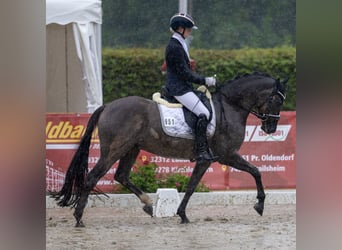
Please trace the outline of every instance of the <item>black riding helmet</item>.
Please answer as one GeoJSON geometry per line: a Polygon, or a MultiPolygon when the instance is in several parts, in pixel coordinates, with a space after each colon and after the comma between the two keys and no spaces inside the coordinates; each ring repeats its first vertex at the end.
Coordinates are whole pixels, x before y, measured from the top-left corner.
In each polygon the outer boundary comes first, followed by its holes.
{"type": "Polygon", "coordinates": [[[170,22],[170,26],[173,31],[175,31],[180,27],[187,28],[198,29],[197,25],[196,27],[193,19],[190,15],[183,13],[178,13],[171,17],[170,22]]]}

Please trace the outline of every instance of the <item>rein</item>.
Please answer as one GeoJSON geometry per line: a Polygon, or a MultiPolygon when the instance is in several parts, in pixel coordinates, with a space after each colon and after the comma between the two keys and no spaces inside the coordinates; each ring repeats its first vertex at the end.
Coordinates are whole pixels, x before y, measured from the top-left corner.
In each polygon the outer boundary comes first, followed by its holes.
{"type": "Polygon", "coordinates": [[[267,120],[269,118],[279,119],[280,118],[280,114],[277,115],[273,114],[267,114],[263,113],[261,114],[254,111],[250,111],[251,114],[255,115],[255,116],[263,121],[267,120]]]}

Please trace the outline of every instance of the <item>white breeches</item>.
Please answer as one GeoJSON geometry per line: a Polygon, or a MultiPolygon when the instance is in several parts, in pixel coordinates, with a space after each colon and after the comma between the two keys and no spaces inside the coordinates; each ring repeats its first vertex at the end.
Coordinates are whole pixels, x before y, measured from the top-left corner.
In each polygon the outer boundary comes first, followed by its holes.
{"type": "Polygon", "coordinates": [[[209,119],[210,114],[208,110],[205,106],[196,95],[192,92],[187,92],[186,94],[179,96],[174,96],[176,100],[177,100],[188,109],[192,112],[195,113],[198,117],[202,112],[207,118],[208,121],[209,119]]]}

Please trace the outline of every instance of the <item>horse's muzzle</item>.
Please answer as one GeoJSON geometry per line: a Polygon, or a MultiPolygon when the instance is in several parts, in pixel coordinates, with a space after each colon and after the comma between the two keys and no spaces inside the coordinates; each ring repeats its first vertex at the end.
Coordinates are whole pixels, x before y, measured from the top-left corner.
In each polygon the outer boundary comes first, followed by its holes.
{"type": "Polygon", "coordinates": [[[269,119],[267,120],[262,122],[262,124],[261,128],[265,133],[270,134],[274,133],[276,131],[277,127],[278,119],[269,119]]]}

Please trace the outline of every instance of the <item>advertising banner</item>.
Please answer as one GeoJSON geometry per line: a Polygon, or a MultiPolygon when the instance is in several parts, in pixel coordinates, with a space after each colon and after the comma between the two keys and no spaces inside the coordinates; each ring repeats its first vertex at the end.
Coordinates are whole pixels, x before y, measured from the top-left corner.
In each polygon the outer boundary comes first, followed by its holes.
{"type": "MultiPolygon", "coordinates": [[[[265,187],[278,188],[295,187],[295,112],[282,112],[277,131],[271,135],[264,134],[260,129],[260,121],[252,116],[248,118],[246,130],[245,141],[240,151],[244,158],[259,168],[262,174],[263,181],[265,187]]],[[[85,131],[90,114],[46,114],[46,191],[59,191],[62,187],[67,169],[80,140],[85,131]]],[[[252,177],[247,173],[240,172],[228,166],[217,163],[213,163],[208,169],[202,180],[205,185],[211,190],[225,190],[231,188],[255,188],[255,183],[252,177]]],[[[150,162],[158,165],[157,173],[172,173],[177,172],[190,176],[193,170],[195,164],[188,160],[167,158],[155,155],[142,150],[137,159],[137,164],[141,166],[143,162],[150,162]]],[[[117,184],[114,180],[114,176],[118,162],[116,162],[103,178],[101,178],[96,187],[105,192],[112,192],[117,184]]],[[[94,167],[100,156],[100,147],[96,129],[95,129],[90,147],[88,162],[89,164],[89,171],[94,167]]]]}
{"type": "MultiPolygon", "coordinates": [[[[279,120],[276,132],[272,134],[267,134],[262,131],[261,128],[260,120],[254,116],[250,115],[247,122],[244,142],[239,152],[243,157],[245,159],[258,168],[261,173],[263,184],[265,188],[296,188],[296,182],[296,116],[296,112],[282,112],[280,120],[279,120]]],[[[229,189],[251,188],[255,188],[256,186],[254,178],[248,173],[239,171],[233,168],[229,168],[229,189]]]]}

